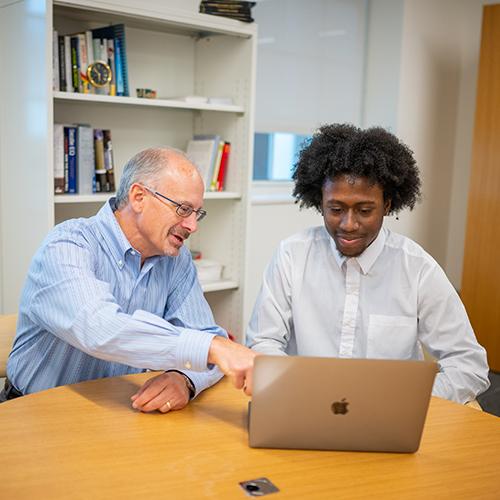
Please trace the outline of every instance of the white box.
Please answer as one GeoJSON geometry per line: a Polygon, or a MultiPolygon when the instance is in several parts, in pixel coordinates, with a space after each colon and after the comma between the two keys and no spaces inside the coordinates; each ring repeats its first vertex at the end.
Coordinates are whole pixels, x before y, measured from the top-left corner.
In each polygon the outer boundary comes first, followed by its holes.
{"type": "Polygon", "coordinates": [[[196,267],[199,281],[202,283],[212,282],[221,280],[223,267],[221,263],[215,261],[203,259],[199,259],[193,261],[196,267]]]}

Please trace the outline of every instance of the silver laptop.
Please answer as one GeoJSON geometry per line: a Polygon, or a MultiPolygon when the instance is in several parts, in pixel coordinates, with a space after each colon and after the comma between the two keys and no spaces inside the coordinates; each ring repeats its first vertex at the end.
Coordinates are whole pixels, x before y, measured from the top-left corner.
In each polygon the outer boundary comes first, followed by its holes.
{"type": "Polygon", "coordinates": [[[437,367],[436,362],[418,361],[327,358],[291,356],[258,356],[255,361],[253,380],[253,394],[249,412],[249,443],[251,447],[395,452],[415,452],[419,446],[437,367]]]}

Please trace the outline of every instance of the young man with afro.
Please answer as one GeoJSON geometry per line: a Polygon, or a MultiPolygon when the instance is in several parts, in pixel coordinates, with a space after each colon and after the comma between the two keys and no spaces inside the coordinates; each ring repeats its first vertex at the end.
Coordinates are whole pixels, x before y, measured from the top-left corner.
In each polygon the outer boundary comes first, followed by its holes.
{"type": "Polygon", "coordinates": [[[247,332],[248,344],[254,350],[265,354],[397,359],[423,359],[423,347],[437,360],[439,367],[433,390],[434,395],[463,403],[469,402],[489,387],[486,351],[478,344],[461,300],[438,263],[413,240],[382,227],[384,216],[397,213],[404,208],[412,209],[420,197],[420,177],[412,152],[393,135],[381,128],[360,129],[353,126],[333,124],[321,127],[301,153],[293,174],[295,184],[294,195],[302,207],[313,207],[323,215],[324,226],[310,228],[281,242],[265,273],[261,290],[256,302],[247,332]]]}

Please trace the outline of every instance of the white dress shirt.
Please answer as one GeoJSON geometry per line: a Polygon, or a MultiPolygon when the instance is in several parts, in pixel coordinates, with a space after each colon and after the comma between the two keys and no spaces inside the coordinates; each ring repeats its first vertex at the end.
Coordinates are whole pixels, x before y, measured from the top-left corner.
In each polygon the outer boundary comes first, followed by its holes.
{"type": "Polygon", "coordinates": [[[325,228],[321,226],[309,229],[282,241],[265,273],[261,290],[256,302],[247,333],[248,345],[257,351],[269,354],[297,354],[307,356],[326,356],[352,358],[423,359],[422,346],[439,361],[439,371],[433,389],[434,395],[464,403],[473,399],[488,387],[488,369],[485,350],[478,344],[461,300],[438,263],[417,244],[403,236],[382,228],[375,240],[360,256],[351,258],[340,255],[325,228]]]}

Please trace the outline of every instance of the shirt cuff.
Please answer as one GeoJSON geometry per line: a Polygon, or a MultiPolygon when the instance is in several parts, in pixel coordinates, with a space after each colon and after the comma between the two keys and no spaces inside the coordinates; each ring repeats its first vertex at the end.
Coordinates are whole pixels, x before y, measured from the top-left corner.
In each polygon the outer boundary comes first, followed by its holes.
{"type": "Polygon", "coordinates": [[[176,351],[176,369],[183,370],[203,371],[208,369],[207,363],[210,346],[215,334],[196,330],[184,329],[180,335],[176,351]]]}

